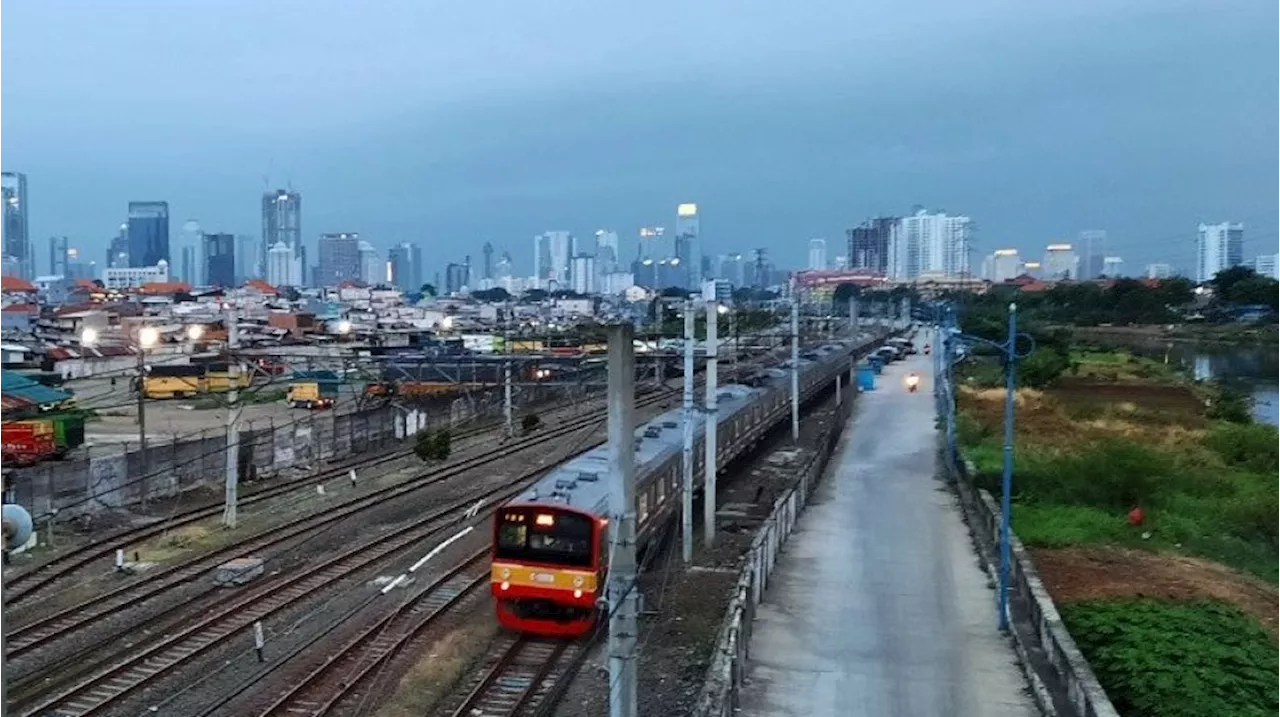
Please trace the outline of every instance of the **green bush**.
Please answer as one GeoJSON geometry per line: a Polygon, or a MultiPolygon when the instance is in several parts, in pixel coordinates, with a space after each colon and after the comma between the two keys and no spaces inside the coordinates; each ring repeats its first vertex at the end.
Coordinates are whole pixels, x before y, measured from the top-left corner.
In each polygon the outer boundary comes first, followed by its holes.
{"type": "Polygon", "coordinates": [[[1020,359],[1017,363],[1017,379],[1018,385],[1034,388],[1043,388],[1052,385],[1071,365],[1070,359],[1067,353],[1050,348],[1039,348],[1025,358],[1020,359]]]}
{"type": "Polygon", "coordinates": [[[1086,601],[1062,606],[1063,617],[1074,638],[1091,663],[1110,698],[1122,714],[1149,717],[1251,717],[1277,714],[1276,674],[1280,667],[1272,637],[1255,621],[1236,608],[1217,601],[1171,602],[1148,599],[1086,601]]]}
{"type": "Polygon", "coordinates": [[[1275,427],[1263,424],[1222,423],[1214,425],[1206,437],[1205,442],[1207,446],[1221,456],[1226,464],[1254,472],[1276,474],[1280,469],[1280,445],[1275,427]]]}
{"type": "Polygon", "coordinates": [[[522,431],[526,434],[531,433],[541,426],[541,422],[540,417],[536,414],[531,413],[524,416],[521,420],[521,425],[522,431]]]}
{"type": "Polygon", "coordinates": [[[414,449],[415,454],[423,461],[440,460],[446,460],[451,452],[451,432],[446,428],[435,430],[424,428],[416,434],[414,449]]]}
{"type": "Polygon", "coordinates": [[[1250,400],[1248,395],[1236,389],[1224,386],[1218,388],[1210,402],[1207,415],[1211,419],[1222,420],[1239,424],[1247,424],[1252,422],[1252,415],[1250,409],[1250,400]]]}

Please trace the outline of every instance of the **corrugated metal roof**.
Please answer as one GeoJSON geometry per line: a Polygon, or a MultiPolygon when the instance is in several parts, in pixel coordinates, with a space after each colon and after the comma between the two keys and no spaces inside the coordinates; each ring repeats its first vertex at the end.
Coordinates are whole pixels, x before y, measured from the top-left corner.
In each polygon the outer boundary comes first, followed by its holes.
{"type": "Polygon", "coordinates": [[[0,387],[6,396],[19,398],[34,404],[47,404],[58,403],[71,399],[72,394],[45,386],[21,374],[11,371],[0,371],[0,387]]]}

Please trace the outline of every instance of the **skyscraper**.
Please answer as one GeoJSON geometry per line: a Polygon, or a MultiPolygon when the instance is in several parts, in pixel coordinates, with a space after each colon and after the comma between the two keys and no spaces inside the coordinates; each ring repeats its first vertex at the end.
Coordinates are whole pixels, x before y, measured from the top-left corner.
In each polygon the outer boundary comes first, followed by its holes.
{"type": "Polygon", "coordinates": [[[125,268],[129,266],[128,223],[122,223],[118,229],[117,235],[110,239],[107,254],[107,260],[104,268],[125,268]]]}
{"type": "Polygon", "coordinates": [[[384,268],[378,257],[376,249],[369,243],[361,240],[358,245],[360,276],[359,280],[366,285],[372,286],[383,283],[384,268]]]}
{"type": "Polygon", "coordinates": [[[266,275],[268,283],[277,287],[298,286],[302,285],[302,265],[300,259],[294,256],[294,252],[283,242],[278,242],[268,251],[267,270],[266,275]]]}
{"type": "Polygon", "coordinates": [[[569,231],[549,231],[535,237],[534,274],[539,281],[556,281],[562,288],[569,284],[570,261],[572,256],[576,254],[576,240],[569,231]]]}
{"type": "Polygon", "coordinates": [[[611,230],[602,229],[595,232],[595,253],[598,271],[602,273],[609,273],[617,270],[620,259],[618,234],[611,230]]]}
{"type": "Polygon", "coordinates": [[[969,274],[969,239],[971,220],[965,216],[950,216],[942,212],[931,214],[921,208],[912,216],[903,218],[894,224],[890,233],[888,253],[889,262],[887,277],[898,280],[913,280],[922,276],[947,277],[962,277],[969,274]]]}
{"type": "Polygon", "coordinates": [[[186,220],[181,229],[179,245],[179,253],[181,260],[177,265],[178,271],[176,277],[195,285],[199,284],[204,280],[205,274],[201,258],[205,252],[202,229],[198,222],[193,219],[186,220]]]}
{"type": "Polygon", "coordinates": [[[469,280],[470,267],[469,262],[464,264],[454,263],[450,263],[446,265],[445,290],[447,294],[454,294],[460,292],[463,288],[468,286],[469,280]]]}
{"type": "Polygon", "coordinates": [[[405,242],[393,247],[389,252],[388,258],[389,272],[389,282],[395,287],[407,292],[416,292],[424,282],[421,250],[417,245],[405,242]]]}
{"type": "Polygon", "coordinates": [[[848,258],[849,268],[855,271],[861,271],[881,276],[887,276],[889,259],[889,244],[893,231],[900,219],[893,217],[881,217],[868,220],[858,227],[846,231],[848,243],[848,258]]]}
{"type": "MultiPolygon", "coordinates": [[[[236,239],[234,235],[227,233],[212,233],[203,235],[203,264],[205,268],[203,283],[209,286],[232,287],[237,284],[236,269],[236,239]]],[[[192,281],[191,277],[182,277],[188,281],[192,281]]]]}
{"type": "Polygon", "coordinates": [[[481,278],[486,279],[493,279],[493,258],[494,248],[490,242],[485,242],[482,249],[482,267],[481,278]]]}
{"type": "Polygon", "coordinates": [[[319,251],[317,271],[312,283],[317,286],[336,286],[345,281],[359,280],[360,274],[359,234],[351,232],[321,234],[319,241],[319,251]]]}
{"type": "Polygon", "coordinates": [[[135,201],[128,204],[128,250],[130,267],[144,267],[155,266],[162,259],[169,261],[170,257],[169,212],[167,202],[161,201],[135,201]]]}
{"type": "Polygon", "coordinates": [[[682,288],[698,289],[701,285],[701,249],[699,243],[700,224],[697,205],[693,203],[678,204],[675,231],[675,256],[679,261],[679,268],[686,274],[682,288]]]}
{"type": "Polygon", "coordinates": [[[808,268],[811,270],[822,271],[828,269],[826,239],[818,238],[814,238],[809,241],[808,268]]]}
{"type": "Polygon", "coordinates": [[[266,264],[267,252],[277,244],[282,242],[294,252],[294,257],[305,264],[301,227],[301,193],[286,189],[275,189],[263,193],[262,200],[262,235],[259,262],[266,264]]]}
{"type": "Polygon", "coordinates": [[[235,273],[236,281],[243,282],[253,278],[262,278],[265,274],[264,267],[260,266],[261,262],[259,251],[260,244],[255,236],[242,234],[235,237],[235,273]]]}
{"type": "Polygon", "coordinates": [[[1016,249],[998,249],[984,260],[983,278],[995,283],[1002,283],[1015,278],[1022,273],[1022,262],[1016,249]]]}
{"type": "Polygon", "coordinates": [[[1197,244],[1197,263],[1196,280],[1200,283],[1211,281],[1219,271],[1239,265],[1243,263],[1243,224],[1224,222],[1219,224],[1209,225],[1199,224],[1197,244]]]}
{"type": "Polygon", "coordinates": [[[1077,246],[1080,252],[1080,279],[1094,279],[1103,276],[1107,243],[1107,232],[1103,230],[1087,230],[1079,232],[1077,246]]]}
{"type": "Polygon", "coordinates": [[[507,279],[511,277],[513,273],[513,261],[511,256],[508,252],[504,251],[496,266],[497,277],[500,279],[507,279]]]}
{"type": "Polygon", "coordinates": [[[49,274],[67,276],[68,239],[65,237],[50,237],[49,242],[49,274]]]}
{"type": "Polygon", "coordinates": [[[1075,280],[1079,278],[1080,261],[1071,244],[1051,244],[1047,246],[1045,255],[1041,267],[1042,276],[1046,279],[1053,280],[1075,280]]]}
{"type": "Polygon", "coordinates": [[[29,237],[28,194],[26,174],[17,172],[1,172],[0,177],[0,197],[3,201],[3,220],[0,224],[3,234],[0,244],[5,262],[14,264],[22,278],[31,279],[35,276],[34,256],[29,237]]]}

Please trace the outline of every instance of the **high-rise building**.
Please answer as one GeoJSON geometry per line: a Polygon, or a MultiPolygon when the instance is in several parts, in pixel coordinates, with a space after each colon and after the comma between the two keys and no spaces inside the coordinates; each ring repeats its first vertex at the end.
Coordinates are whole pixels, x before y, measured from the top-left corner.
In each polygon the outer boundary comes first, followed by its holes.
{"type": "Polygon", "coordinates": [[[3,232],[0,248],[7,263],[17,266],[17,272],[22,278],[30,280],[35,277],[34,255],[29,236],[29,214],[27,178],[23,172],[0,172],[0,197],[3,201],[3,220],[0,226],[3,232]]]}
{"type": "Polygon", "coordinates": [[[267,259],[267,252],[281,242],[291,249],[297,259],[305,266],[305,256],[301,228],[301,194],[290,189],[275,189],[264,192],[262,199],[262,232],[260,248],[255,254],[259,263],[265,263],[267,259]]]}
{"type": "Polygon", "coordinates": [[[818,271],[824,271],[828,269],[827,252],[826,240],[821,238],[809,239],[808,260],[808,269],[818,271]]]}
{"type": "Polygon", "coordinates": [[[722,254],[717,258],[718,266],[714,273],[716,278],[727,281],[734,287],[746,287],[746,263],[742,253],[722,254]]]}
{"type": "MultiPolygon", "coordinates": [[[[195,268],[199,262],[196,250],[192,247],[184,244],[180,248],[180,255],[179,272],[177,276],[180,280],[187,281],[194,286],[200,284],[200,275],[195,268]]],[[[203,253],[204,248],[200,247],[203,253]]]]}
{"type": "Polygon", "coordinates": [[[469,263],[450,263],[446,265],[445,280],[445,290],[446,294],[455,294],[460,292],[469,285],[469,278],[470,268],[469,263]]]}
{"type": "Polygon", "coordinates": [[[1224,222],[1212,225],[1200,224],[1197,242],[1197,263],[1196,280],[1200,283],[1209,282],[1219,271],[1243,264],[1243,224],[1224,222]]]}
{"type": "Polygon", "coordinates": [[[513,261],[509,252],[504,251],[496,266],[497,278],[504,279],[510,278],[513,274],[513,261]]]}
{"type": "Polygon", "coordinates": [[[662,227],[642,227],[639,231],[639,239],[637,249],[637,258],[642,260],[654,258],[662,255],[662,250],[661,241],[666,229],[662,227]]]}
{"type": "Polygon", "coordinates": [[[1166,263],[1152,263],[1145,266],[1145,276],[1149,279],[1162,279],[1171,278],[1174,274],[1172,266],[1166,263]]]}
{"type": "Polygon", "coordinates": [[[848,265],[851,270],[865,272],[879,276],[887,276],[889,261],[889,245],[892,234],[899,221],[898,217],[882,217],[867,220],[860,226],[846,231],[848,243],[848,265]]]}
{"type": "Polygon", "coordinates": [[[678,204],[675,231],[675,258],[679,260],[679,268],[686,276],[679,286],[695,290],[701,288],[701,249],[699,241],[700,223],[697,204],[691,202],[678,204]]]}
{"type": "Polygon", "coordinates": [[[50,237],[49,242],[49,274],[55,276],[66,276],[67,270],[68,240],[64,235],[63,237],[50,237]]]}
{"type": "Polygon", "coordinates": [[[199,285],[203,280],[205,275],[202,260],[205,250],[202,228],[196,220],[190,219],[184,222],[180,231],[177,254],[180,258],[176,265],[177,273],[171,272],[177,278],[193,285],[199,285]]]}
{"type": "Polygon", "coordinates": [[[388,257],[388,266],[389,272],[387,280],[393,286],[407,292],[415,292],[422,286],[424,277],[422,269],[422,260],[421,249],[415,244],[403,242],[390,250],[388,257]]]}
{"type": "Polygon", "coordinates": [[[203,235],[203,262],[205,273],[203,283],[209,286],[232,287],[237,286],[236,259],[237,244],[235,235],[227,233],[210,233],[203,235]]]}
{"type": "Polygon", "coordinates": [[[124,268],[129,266],[128,223],[123,223],[119,226],[117,235],[110,239],[107,254],[107,260],[104,268],[124,268]]]}
{"type": "Polygon", "coordinates": [[[1015,278],[1022,273],[1022,262],[1016,249],[999,249],[984,259],[983,277],[994,283],[1002,283],[1015,278]]]}
{"type": "Polygon", "coordinates": [[[294,255],[294,251],[282,241],[275,244],[268,252],[266,279],[269,284],[278,287],[294,287],[302,285],[302,262],[294,255]]]}
{"type": "Polygon", "coordinates": [[[571,287],[573,291],[582,294],[592,294],[597,293],[596,257],[589,255],[577,255],[571,261],[571,287]]]}
{"type": "Polygon", "coordinates": [[[1122,272],[1123,258],[1114,256],[1108,256],[1103,258],[1103,268],[1101,276],[1108,278],[1117,278],[1122,276],[1122,272]]]}
{"type": "Polygon", "coordinates": [[[931,214],[922,209],[911,216],[903,218],[894,224],[890,233],[888,277],[897,280],[914,280],[921,277],[955,278],[967,276],[970,272],[969,263],[971,220],[965,216],[950,216],[942,212],[931,214]]]}
{"type": "Polygon", "coordinates": [[[167,262],[170,257],[169,209],[166,201],[135,201],[128,204],[128,222],[129,266],[134,267],[154,267],[162,259],[167,262]]]}
{"type": "Polygon", "coordinates": [[[86,261],[82,260],[80,251],[76,248],[72,247],[67,249],[66,258],[66,266],[64,277],[72,281],[79,279],[86,279],[91,280],[96,278],[96,263],[91,261],[86,261]]]}
{"type": "Polygon", "coordinates": [[[491,242],[485,242],[482,248],[482,259],[481,278],[486,280],[494,278],[493,271],[493,260],[494,248],[491,242]]]}
{"type": "Polygon", "coordinates": [[[541,281],[555,281],[562,287],[569,285],[570,260],[577,252],[576,240],[569,231],[550,231],[535,237],[534,276],[541,281]]]}
{"type": "Polygon", "coordinates": [[[261,278],[265,276],[265,268],[262,264],[264,258],[260,256],[260,241],[254,235],[235,235],[235,275],[238,282],[243,282],[253,278],[261,278]]]}
{"type": "Polygon", "coordinates": [[[1258,275],[1268,277],[1274,279],[1280,279],[1280,254],[1270,254],[1268,255],[1258,255],[1253,262],[1253,268],[1258,275]]]}
{"type": "Polygon", "coordinates": [[[1049,280],[1075,280],[1079,278],[1079,271],[1080,261],[1071,244],[1062,243],[1048,245],[1041,266],[1042,277],[1049,280]]]}
{"type": "Polygon", "coordinates": [[[345,281],[359,280],[361,271],[359,248],[360,238],[357,232],[323,233],[319,239],[318,264],[315,277],[312,282],[317,287],[336,286],[345,281]]]}
{"type": "Polygon", "coordinates": [[[376,249],[369,242],[359,241],[358,250],[360,273],[359,280],[366,285],[373,286],[383,282],[384,267],[378,256],[376,249]]]}
{"type": "Polygon", "coordinates": [[[1080,252],[1080,279],[1094,279],[1104,275],[1104,268],[1107,245],[1107,232],[1103,230],[1087,230],[1079,232],[1077,247],[1080,252]]]}

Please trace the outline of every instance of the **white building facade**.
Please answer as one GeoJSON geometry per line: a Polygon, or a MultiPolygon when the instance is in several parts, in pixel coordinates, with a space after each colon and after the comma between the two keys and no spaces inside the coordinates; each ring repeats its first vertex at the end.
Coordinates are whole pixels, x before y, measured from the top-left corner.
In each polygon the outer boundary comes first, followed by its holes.
{"type": "Polygon", "coordinates": [[[267,282],[275,287],[290,286],[296,287],[302,284],[302,270],[301,263],[294,250],[283,242],[278,242],[267,251],[267,282]]]}
{"type": "Polygon", "coordinates": [[[170,277],[168,262],[162,259],[154,266],[146,267],[113,267],[104,269],[103,276],[103,283],[106,289],[122,289],[138,287],[148,283],[163,283],[168,282],[170,277]]]}
{"type": "Polygon", "coordinates": [[[909,281],[921,278],[960,278],[970,274],[969,259],[972,223],[968,216],[951,216],[941,212],[933,214],[921,209],[914,215],[900,219],[894,225],[889,238],[888,279],[899,281],[909,281]]]}
{"type": "Polygon", "coordinates": [[[1280,254],[1271,254],[1256,256],[1253,262],[1253,267],[1257,274],[1274,279],[1280,280],[1280,254]]]}
{"type": "Polygon", "coordinates": [[[1203,283],[1210,281],[1219,271],[1243,264],[1243,224],[1225,222],[1212,225],[1200,224],[1198,229],[1196,282],[1203,283]]]}
{"type": "Polygon", "coordinates": [[[1022,273],[1022,261],[1016,249],[998,249],[984,259],[983,278],[995,283],[1002,283],[1013,279],[1022,273]]]}
{"type": "Polygon", "coordinates": [[[821,238],[809,239],[808,248],[808,269],[822,272],[828,268],[826,240],[821,238]]]}
{"type": "Polygon", "coordinates": [[[1048,244],[1041,266],[1041,275],[1048,280],[1078,280],[1080,262],[1072,244],[1048,244]]]}

